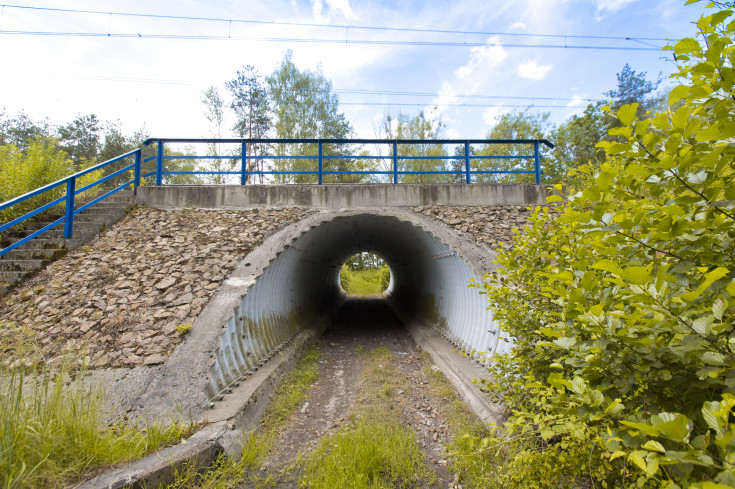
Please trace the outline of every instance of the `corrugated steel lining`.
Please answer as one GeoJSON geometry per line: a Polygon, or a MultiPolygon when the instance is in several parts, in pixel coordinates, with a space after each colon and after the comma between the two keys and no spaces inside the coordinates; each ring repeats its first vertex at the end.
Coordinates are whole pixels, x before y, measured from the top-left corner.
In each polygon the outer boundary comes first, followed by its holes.
{"type": "Polygon", "coordinates": [[[476,289],[467,287],[471,278],[478,279],[464,259],[428,231],[392,216],[367,214],[336,217],[307,231],[285,247],[250,288],[226,325],[226,330],[221,337],[221,346],[215,351],[215,362],[211,369],[207,394],[210,399],[215,398],[250,371],[257,368],[339,298],[343,292],[339,284],[339,272],[345,260],[359,251],[375,252],[384,258],[391,270],[391,282],[387,292],[391,297],[391,304],[401,308],[404,316],[418,317],[423,322],[439,330],[459,348],[480,353],[491,353],[503,347],[504,343],[498,343],[498,327],[486,308],[486,302],[476,289]]]}

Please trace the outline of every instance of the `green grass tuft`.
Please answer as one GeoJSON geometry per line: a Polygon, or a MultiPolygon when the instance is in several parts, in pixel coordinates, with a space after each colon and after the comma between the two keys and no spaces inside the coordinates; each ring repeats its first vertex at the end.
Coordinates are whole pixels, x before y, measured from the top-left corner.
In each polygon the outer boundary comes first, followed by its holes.
{"type": "Polygon", "coordinates": [[[317,489],[328,489],[340,487],[357,489],[364,488],[376,488],[417,487],[421,481],[432,476],[425,462],[423,453],[416,442],[414,433],[396,422],[373,419],[362,419],[353,426],[347,427],[323,439],[316,450],[310,454],[305,465],[302,481],[302,487],[317,489]]]}
{"type": "Polygon", "coordinates": [[[142,431],[129,425],[105,426],[102,421],[101,390],[89,389],[84,383],[85,371],[78,372],[76,379],[67,383],[71,376],[65,368],[55,375],[47,371],[26,375],[20,366],[7,372],[0,381],[0,485],[8,489],[61,487],[101,468],[142,457],[160,446],[174,443],[191,434],[195,428],[192,424],[174,423],[167,427],[156,424],[149,425],[142,431]]]}

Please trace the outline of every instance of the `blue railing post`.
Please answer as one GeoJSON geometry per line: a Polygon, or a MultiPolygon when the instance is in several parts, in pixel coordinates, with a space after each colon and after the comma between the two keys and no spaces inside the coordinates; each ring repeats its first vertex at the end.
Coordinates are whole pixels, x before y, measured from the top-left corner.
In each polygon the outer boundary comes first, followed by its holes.
{"type": "Polygon", "coordinates": [[[246,159],[247,151],[247,144],[244,138],[241,142],[241,185],[246,185],[248,176],[247,171],[247,157],[246,159]]]}
{"type": "Polygon", "coordinates": [[[466,184],[470,184],[471,182],[470,157],[469,149],[470,151],[470,146],[469,141],[466,141],[464,146],[465,158],[465,170],[466,184]]]}
{"type": "Polygon", "coordinates": [[[539,142],[537,139],[534,143],[534,152],[535,174],[536,184],[541,184],[541,174],[540,159],[539,142]]]}
{"type": "Polygon", "coordinates": [[[164,141],[158,138],[157,143],[157,155],[156,178],[156,186],[162,186],[163,166],[163,159],[164,153],[163,149],[164,141]]]}
{"type": "Polygon", "coordinates": [[[323,184],[323,144],[321,140],[319,140],[318,145],[318,184],[321,185],[323,184]]]}
{"type": "Polygon", "coordinates": [[[137,195],[137,190],[140,185],[141,177],[142,155],[142,149],[138,149],[135,154],[134,180],[134,195],[137,195]]]}
{"type": "Polygon", "coordinates": [[[397,143],[395,140],[392,144],[393,162],[393,184],[397,184],[398,182],[398,162],[397,147],[397,143]]]}
{"type": "Polygon", "coordinates": [[[72,176],[67,179],[66,192],[66,202],[64,232],[64,238],[71,239],[73,235],[73,226],[75,203],[75,183],[76,177],[72,176]]]}

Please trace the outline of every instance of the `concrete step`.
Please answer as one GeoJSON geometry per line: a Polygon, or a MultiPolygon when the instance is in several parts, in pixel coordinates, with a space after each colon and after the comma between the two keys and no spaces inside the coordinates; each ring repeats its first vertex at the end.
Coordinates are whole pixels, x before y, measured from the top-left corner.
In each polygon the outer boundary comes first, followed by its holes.
{"type": "Polygon", "coordinates": [[[6,257],[2,257],[0,260],[0,272],[5,271],[33,271],[38,270],[44,266],[47,262],[39,259],[23,260],[17,260],[3,259],[6,257]]]}
{"type": "Polygon", "coordinates": [[[11,251],[2,257],[0,257],[0,260],[4,259],[9,260],[52,260],[57,259],[66,254],[67,250],[63,249],[35,248],[24,249],[22,246],[17,249],[11,251]]]}
{"type": "Polygon", "coordinates": [[[16,284],[23,278],[31,272],[25,271],[0,271],[0,283],[12,286],[16,284]]]}

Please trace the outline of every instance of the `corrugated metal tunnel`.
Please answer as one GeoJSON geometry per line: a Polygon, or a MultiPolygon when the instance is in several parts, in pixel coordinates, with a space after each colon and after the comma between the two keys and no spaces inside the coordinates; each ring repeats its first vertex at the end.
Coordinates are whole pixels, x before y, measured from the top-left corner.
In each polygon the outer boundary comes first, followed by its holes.
{"type": "Polygon", "coordinates": [[[391,271],[391,282],[384,296],[399,317],[415,319],[428,326],[436,328],[463,350],[490,353],[506,348],[505,343],[497,341],[499,329],[486,308],[486,302],[477,289],[467,287],[472,278],[479,279],[471,267],[459,253],[429,231],[395,216],[365,213],[335,217],[305,231],[284,247],[251,286],[227,323],[211,370],[207,396],[213,398],[249,371],[257,367],[321,314],[329,311],[345,297],[339,279],[341,267],[350,256],[363,251],[376,253],[385,260],[391,271]]]}

